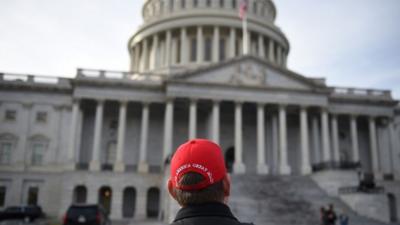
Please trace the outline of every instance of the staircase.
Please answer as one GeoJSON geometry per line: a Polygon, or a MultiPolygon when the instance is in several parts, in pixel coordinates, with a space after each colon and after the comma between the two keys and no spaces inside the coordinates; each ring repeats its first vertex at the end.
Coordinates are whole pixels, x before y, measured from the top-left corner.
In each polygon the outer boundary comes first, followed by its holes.
{"type": "Polygon", "coordinates": [[[348,215],[350,219],[349,224],[354,225],[381,225],[385,224],[365,217],[359,216],[337,197],[329,197],[311,178],[303,176],[272,176],[250,175],[232,175],[231,195],[229,204],[233,212],[241,222],[252,222],[257,225],[319,225],[319,211],[321,206],[327,207],[328,204],[334,204],[337,215],[344,213],[348,215]]]}

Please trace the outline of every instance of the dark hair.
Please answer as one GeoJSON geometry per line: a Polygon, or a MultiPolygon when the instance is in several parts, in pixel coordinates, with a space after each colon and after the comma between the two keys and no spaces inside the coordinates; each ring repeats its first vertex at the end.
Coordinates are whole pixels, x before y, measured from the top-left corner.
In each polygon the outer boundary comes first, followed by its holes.
{"type": "MultiPolygon", "coordinates": [[[[183,206],[195,204],[199,204],[213,202],[223,202],[224,198],[224,192],[223,181],[221,180],[203,189],[194,191],[185,191],[178,189],[174,189],[174,190],[178,203],[183,206]]],[[[201,174],[193,172],[188,173],[183,175],[179,181],[178,180],[179,185],[194,185],[201,182],[205,179],[201,174]]]]}

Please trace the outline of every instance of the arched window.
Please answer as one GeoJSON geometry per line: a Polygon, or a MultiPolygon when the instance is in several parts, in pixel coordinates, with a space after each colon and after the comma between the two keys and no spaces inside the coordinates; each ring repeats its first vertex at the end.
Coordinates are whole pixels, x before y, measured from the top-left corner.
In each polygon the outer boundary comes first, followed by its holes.
{"type": "Polygon", "coordinates": [[[150,187],[147,193],[147,200],[146,213],[148,218],[157,218],[159,213],[160,196],[160,192],[158,188],[156,187],[150,187]]]}
{"type": "Polygon", "coordinates": [[[211,0],[206,0],[206,6],[209,7],[211,6],[211,0]]]}
{"type": "Polygon", "coordinates": [[[193,6],[194,8],[198,7],[198,0],[193,0],[193,6]]]}
{"type": "Polygon", "coordinates": [[[12,154],[17,142],[17,138],[15,135],[7,133],[0,135],[0,165],[7,165],[11,164],[12,156],[12,154]]]}
{"type": "Polygon", "coordinates": [[[87,188],[85,186],[81,185],[77,186],[76,186],[73,193],[73,203],[79,204],[83,204],[86,203],[87,199],[87,188]]]}
{"type": "Polygon", "coordinates": [[[133,218],[135,213],[136,203],[136,191],[134,187],[128,187],[124,189],[123,194],[123,217],[126,218],[133,218]]]}
{"type": "Polygon", "coordinates": [[[257,14],[257,10],[258,6],[257,8],[258,5],[256,1],[254,1],[253,6],[253,13],[256,14],[257,14]]]}
{"type": "Polygon", "coordinates": [[[98,194],[98,203],[103,207],[105,211],[109,214],[111,213],[111,209],[112,195],[112,190],[111,188],[107,186],[104,186],[100,188],[98,194]]]}
{"type": "Polygon", "coordinates": [[[237,4],[236,0],[232,0],[232,8],[235,9],[236,9],[237,5],[237,4]]]}
{"type": "Polygon", "coordinates": [[[224,0],[220,0],[220,7],[223,8],[224,6],[224,0]]]}
{"type": "Polygon", "coordinates": [[[187,0],[181,0],[181,7],[183,10],[186,6],[186,2],[185,1],[187,0]]]}
{"type": "Polygon", "coordinates": [[[174,5],[174,0],[170,0],[169,5],[169,10],[172,11],[173,11],[174,5]]]}
{"type": "Polygon", "coordinates": [[[48,147],[49,143],[49,139],[46,137],[42,135],[35,135],[30,138],[30,148],[31,150],[30,155],[30,159],[31,165],[35,166],[39,166],[44,164],[45,160],[44,161],[45,157],[48,147]]]}

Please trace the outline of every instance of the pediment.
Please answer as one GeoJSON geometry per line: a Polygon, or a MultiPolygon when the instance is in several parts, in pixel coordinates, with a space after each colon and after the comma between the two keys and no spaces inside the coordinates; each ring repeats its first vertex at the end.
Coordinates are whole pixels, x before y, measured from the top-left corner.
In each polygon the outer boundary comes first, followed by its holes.
{"type": "Polygon", "coordinates": [[[319,85],[307,78],[289,71],[278,68],[268,63],[254,57],[243,57],[238,59],[234,59],[226,62],[188,72],[174,77],[174,80],[177,80],[181,82],[195,83],[210,84],[217,84],[234,86],[257,87],[264,87],[279,88],[299,90],[310,90],[319,85]]]}

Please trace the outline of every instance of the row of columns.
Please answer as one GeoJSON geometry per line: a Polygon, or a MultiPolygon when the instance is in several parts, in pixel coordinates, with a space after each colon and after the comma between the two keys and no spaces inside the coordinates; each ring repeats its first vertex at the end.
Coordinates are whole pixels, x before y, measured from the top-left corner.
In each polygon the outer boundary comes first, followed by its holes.
{"type": "MultiPolygon", "coordinates": [[[[187,27],[181,27],[179,36],[173,36],[171,30],[165,31],[165,38],[161,42],[159,34],[155,34],[151,37],[146,38],[132,48],[132,71],[136,71],[141,72],[175,64],[180,64],[185,65],[189,63],[190,53],[193,49],[189,44],[189,39],[196,38],[196,63],[201,64],[206,62],[205,55],[205,44],[204,27],[198,25],[195,36],[188,37],[187,27]],[[178,58],[178,48],[180,50],[178,58]],[[178,39],[180,45],[178,47],[178,39]]],[[[264,58],[277,65],[286,66],[287,56],[287,51],[275,41],[260,34],[258,34],[251,42],[253,33],[248,33],[249,38],[248,49],[252,49],[251,54],[259,57],[264,58]],[[256,48],[251,48],[253,42],[256,48]]],[[[239,40],[237,28],[229,28],[229,34],[226,38],[225,48],[221,48],[226,51],[227,58],[234,58],[239,52],[239,55],[243,54],[241,44],[239,40]]],[[[220,51],[221,27],[214,26],[211,38],[212,42],[212,48],[208,50],[211,52],[211,62],[215,63],[220,61],[220,51]]]]}
{"type": "MultiPolygon", "coordinates": [[[[313,148],[321,153],[322,163],[340,162],[338,127],[338,122],[337,115],[333,114],[329,115],[327,110],[326,108],[322,108],[320,117],[321,125],[321,146],[318,142],[313,143],[313,148]],[[331,119],[331,132],[329,129],[329,116],[331,119]]],[[[291,174],[291,169],[288,160],[287,117],[286,105],[279,105],[277,125],[273,124],[273,128],[277,126],[274,132],[278,134],[278,156],[274,161],[279,163],[278,169],[280,174],[291,174]]],[[[234,109],[235,121],[234,119],[235,161],[233,167],[235,173],[245,173],[246,169],[243,159],[243,147],[242,102],[236,102],[234,109]]],[[[301,174],[307,174],[311,173],[308,112],[307,108],[301,106],[299,115],[300,123],[300,141],[301,163],[301,174]]],[[[259,174],[268,174],[270,171],[265,159],[266,150],[265,143],[265,104],[257,104],[257,170],[259,174]]],[[[96,107],[92,159],[89,166],[91,170],[97,171],[100,170],[100,155],[103,117],[104,105],[104,101],[98,100],[96,107]]],[[[121,102],[119,108],[119,118],[116,161],[114,167],[114,171],[124,171],[124,166],[123,159],[125,146],[127,106],[128,102],[121,102]]],[[[142,112],[140,144],[139,161],[138,168],[139,172],[148,172],[149,167],[146,161],[147,155],[147,145],[149,129],[149,103],[143,103],[142,112]]],[[[173,99],[168,99],[165,104],[164,127],[163,159],[166,159],[172,152],[173,144],[174,104],[173,99]]],[[[374,117],[369,117],[369,132],[370,148],[372,159],[372,169],[374,173],[380,174],[378,149],[377,144],[376,122],[374,117]]],[[[213,101],[211,115],[211,128],[210,139],[217,143],[220,142],[220,101],[213,101]]],[[[352,153],[352,161],[356,163],[360,162],[357,125],[357,118],[353,114],[350,118],[350,126],[352,153]]],[[[191,99],[189,107],[188,139],[196,138],[197,134],[197,99],[191,99]]],[[[79,110],[79,101],[74,101],[72,109],[72,115],[71,134],[75,131],[78,126],[77,121],[79,110]]],[[[313,137],[319,137],[318,120],[313,118],[312,125],[313,137]]],[[[70,159],[74,158],[75,149],[70,147],[68,155],[70,159]]],[[[69,146],[75,146],[75,135],[71,135],[69,146]]]]}
{"type": "MultiPolygon", "coordinates": [[[[175,0],[173,1],[157,1],[152,4],[148,5],[144,12],[144,18],[146,20],[164,13],[169,13],[177,11],[177,12],[190,9],[199,8],[212,7],[210,8],[220,10],[223,9],[236,10],[240,6],[241,0],[226,0],[220,1],[214,0],[210,1],[210,5],[207,5],[205,0],[185,0],[184,4],[182,4],[182,0],[175,0]]],[[[253,14],[255,16],[259,16],[263,17],[265,16],[269,16],[269,8],[264,6],[265,2],[251,2],[254,4],[248,4],[248,10],[249,14],[253,14]]]]}

